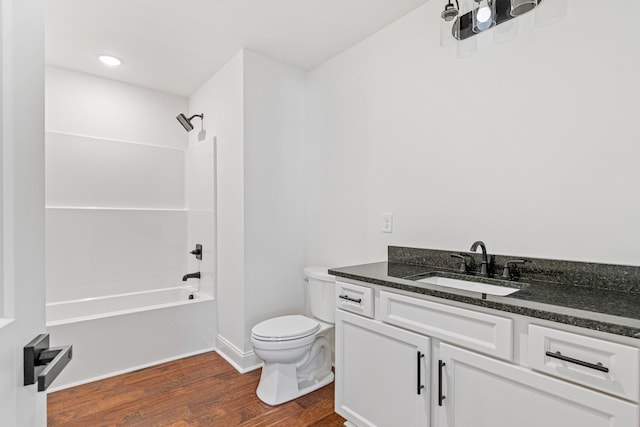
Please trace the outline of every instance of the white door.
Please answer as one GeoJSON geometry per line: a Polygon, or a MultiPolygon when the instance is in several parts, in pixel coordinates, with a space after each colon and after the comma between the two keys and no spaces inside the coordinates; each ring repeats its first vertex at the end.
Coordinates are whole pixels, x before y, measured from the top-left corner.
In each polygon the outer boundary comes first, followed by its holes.
{"type": "Polygon", "coordinates": [[[335,402],[336,412],[358,426],[397,427],[427,426],[429,418],[429,383],[430,338],[426,337],[356,315],[336,310],[336,377],[335,384],[336,398],[335,402]]]}
{"type": "Polygon", "coordinates": [[[638,406],[614,397],[560,380],[549,377],[518,366],[506,363],[466,350],[445,344],[439,344],[439,355],[434,354],[434,405],[438,427],[565,427],[569,426],[592,427],[638,427],[638,406]]]}
{"type": "Polygon", "coordinates": [[[46,394],[38,391],[36,385],[23,386],[23,347],[38,335],[45,332],[44,243],[44,4],[43,0],[0,0],[0,82],[0,155],[1,203],[0,212],[2,244],[0,248],[0,425],[26,427],[46,425],[46,394]]]}

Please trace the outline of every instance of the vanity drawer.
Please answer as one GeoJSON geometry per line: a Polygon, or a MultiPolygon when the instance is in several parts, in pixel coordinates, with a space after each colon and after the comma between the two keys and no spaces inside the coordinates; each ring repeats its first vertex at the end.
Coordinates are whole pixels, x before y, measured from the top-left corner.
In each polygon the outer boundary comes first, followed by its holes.
{"type": "Polygon", "coordinates": [[[535,325],[529,325],[528,333],[529,341],[529,363],[532,368],[550,375],[593,388],[637,402],[639,397],[640,389],[640,368],[639,349],[632,347],[608,341],[535,325]]]}
{"type": "Polygon", "coordinates": [[[496,357],[510,361],[513,357],[513,323],[512,319],[497,316],[435,302],[389,292],[380,291],[380,319],[387,323],[433,337],[496,357]]]}
{"type": "Polygon", "coordinates": [[[368,287],[337,281],[336,284],[336,307],[341,309],[347,311],[363,315],[368,317],[373,318],[374,314],[374,296],[373,289],[368,287]]]}

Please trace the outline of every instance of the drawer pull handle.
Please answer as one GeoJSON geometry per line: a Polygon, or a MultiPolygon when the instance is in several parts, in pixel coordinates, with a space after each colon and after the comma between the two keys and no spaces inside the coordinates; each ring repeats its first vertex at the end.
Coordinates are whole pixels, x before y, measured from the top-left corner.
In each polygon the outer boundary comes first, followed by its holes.
{"type": "Polygon", "coordinates": [[[350,297],[346,295],[341,295],[338,297],[342,299],[360,304],[362,301],[362,299],[355,299],[350,297]]]}
{"type": "Polygon", "coordinates": [[[546,351],[546,356],[582,366],[586,367],[603,372],[608,373],[609,369],[599,362],[595,364],[576,359],[566,356],[562,355],[561,352],[557,351],[556,352],[546,351]]]}
{"type": "Polygon", "coordinates": [[[441,360],[439,360],[438,381],[438,405],[443,407],[442,403],[446,398],[447,397],[442,394],[442,379],[443,367],[447,364],[441,360]]]}
{"type": "Polygon", "coordinates": [[[425,386],[421,384],[421,360],[425,355],[419,351],[417,351],[417,394],[420,395],[422,390],[425,386]]]}

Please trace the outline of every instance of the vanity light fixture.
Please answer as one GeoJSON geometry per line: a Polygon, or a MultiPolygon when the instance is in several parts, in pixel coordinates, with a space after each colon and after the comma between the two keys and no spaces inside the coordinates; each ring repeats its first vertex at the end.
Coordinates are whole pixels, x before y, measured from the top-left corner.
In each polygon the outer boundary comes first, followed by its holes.
{"type": "Polygon", "coordinates": [[[473,16],[473,32],[477,33],[488,29],[492,27],[496,24],[496,0],[473,0],[479,5],[472,10],[473,16]]]}
{"type": "Polygon", "coordinates": [[[523,14],[533,9],[537,6],[538,2],[537,0],[511,0],[511,7],[510,12],[513,17],[518,16],[523,14]]]}
{"type": "Polygon", "coordinates": [[[448,22],[453,20],[458,16],[460,8],[459,5],[458,0],[455,0],[456,5],[454,6],[451,0],[449,0],[445,8],[441,14],[442,19],[443,19],[448,22]]]}
{"type": "Polygon", "coordinates": [[[101,55],[98,55],[98,59],[104,64],[111,67],[115,67],[121,65],[123,61],[115,56],[103,54],[99,54],[101,55]]]}
{"type": "Polygon", "coordinates": [[[470,11],[460,15],[460,8],[457,0],[455,6],[448,0],[444,10],[441,14],[442,19],[447,22],[452,21],[451,33],[456,40],[464,40],[476,34],[487,30],[497,25],[501,24],[530,11],[537,7],[544,0],[463,0],[471,3],[472,7],[470,11]]]}

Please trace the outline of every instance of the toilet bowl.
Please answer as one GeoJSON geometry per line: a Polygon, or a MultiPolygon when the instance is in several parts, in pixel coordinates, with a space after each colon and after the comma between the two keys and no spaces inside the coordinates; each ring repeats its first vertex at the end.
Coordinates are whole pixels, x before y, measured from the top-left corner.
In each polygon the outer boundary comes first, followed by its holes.
{"type": "Polygon", "coordinates": [[[330,332],[333,328],[334,317],[333,312],[334,308],[333,295],[335,287],[333,276],[328,275],[326,268],[313,267],[304,269],[305,279],[310,285],[310,306],[314,318],[301,315],[287,315],[266,320],[255,325],[252,330],[251,340],[256,356],[264,361],[260,381],[256,392],[261,401],[270,405],[277,405],[296,398],[327,385],[333,381],[334,375],[331,369],[331,345],[329,341],[330,332]]]}

